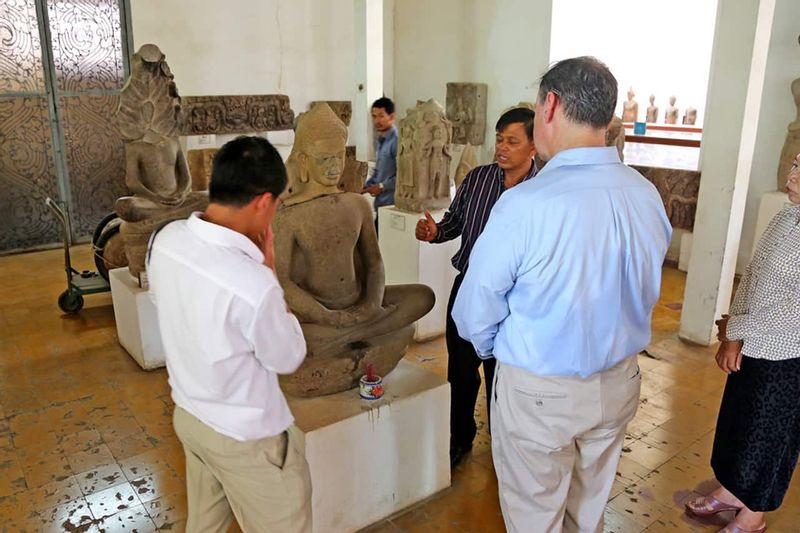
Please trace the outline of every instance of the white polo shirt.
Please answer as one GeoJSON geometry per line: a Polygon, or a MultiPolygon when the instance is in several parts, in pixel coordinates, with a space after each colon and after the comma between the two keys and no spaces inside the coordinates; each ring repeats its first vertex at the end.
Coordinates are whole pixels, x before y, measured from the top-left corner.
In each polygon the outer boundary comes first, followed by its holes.
{"type": "Polygon", "coordinates": [[[293,373],[305,359],[306,345],[298,320],[287,310],[283,292],[272,270],[263,264],[264,256],[257,246],[244,235],[222,226],[204,221],[198,212],[187,219],[170,223],[152,240],[148,265],[150,293],[155,301],[173,399],[176,404],[218,432],[240,441],[254,440],[280,434],[293,424],[293,418],[278,382],[278,374],[293,373]]]}

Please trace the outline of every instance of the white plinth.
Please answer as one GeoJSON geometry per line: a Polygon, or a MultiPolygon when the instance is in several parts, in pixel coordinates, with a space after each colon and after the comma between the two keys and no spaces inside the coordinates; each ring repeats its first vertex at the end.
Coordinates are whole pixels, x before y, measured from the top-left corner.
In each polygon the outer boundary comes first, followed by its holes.
{"type": "MultiPolygon", "coordinates": [[[[447,304],[452,284],[457,272],[451,263],[451,258],[457,252],[460,245],[460,238],[441,244],[433,244],[418,241],[415,237],[415,227],[422,214],[402,211],[392,206],[379,208],[379,242],[385,270],[386,284],[421,283],[427,285],[434,291],[436,302],[432,310],[416,323],[415,341],[424,341],[441,335],[445,332],[447,304]]],[[[446,210],[431,212],[435,220],[440,221],[446,210]]]]}
{"type": "Polygon", "coordinates": [[[137,282],[130,274],[127,267],[110,270],[109,275],[118,338],[120,343],[142,369],[149,370],[165,366],[165,357],[157,321],[156,309],[146,290],[139,287],[137,282]]]}
{"type": "Polygon", "coordinates": [[[374,523],[450,486],[449,445],[449,384],[443,379],[429,371],[402,360],[397,368],[384,378],[386,396],[376,401],[361,400],[356,389],[333,395],[308,399],[288,398],[296,424],[304,435],[306,455],[312,480],[313,531],[323,533],[333,532],[342,533],[355,531],[374,523]]]}
{"type": "Polygon", "coordinates": [[[753,243],[753,248],[751,251],[751,258],[762,235],[772,218],[784,207],[791,204],[788,198],[787,193],[779,191],[774,191],[763,194],[760,202],[753,243]]]}
{"type": "Polygon", "coordinates": [[[693,233],[687,231],[681,235],[680,242],[680,249],[678,267],[679,271],[688,272],[689,264],[691,255],[693,240],[693,233]]]}

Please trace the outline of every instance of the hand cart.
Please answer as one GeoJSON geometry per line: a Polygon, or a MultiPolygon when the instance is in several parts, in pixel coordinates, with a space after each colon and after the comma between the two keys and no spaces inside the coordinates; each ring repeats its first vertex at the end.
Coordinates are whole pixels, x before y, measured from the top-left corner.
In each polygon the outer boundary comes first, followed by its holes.
{"type": "Polygon", "coordinates": [[[63,226],[64,234],[63,238],[65,262],[64,266],[67,282],[67,289],[58,296],[58,306],[63,312],[71,314],[76,313],[81,310],[84,304],[83,295],[106,292],[110,291],[110,285],[98,272],[85,270],[80,273],[72,267],[69,248],[71,235],[69,219],[66,209],[61,207],[49,197],[45,201],[46,205],[53,211],[63,226]]]}

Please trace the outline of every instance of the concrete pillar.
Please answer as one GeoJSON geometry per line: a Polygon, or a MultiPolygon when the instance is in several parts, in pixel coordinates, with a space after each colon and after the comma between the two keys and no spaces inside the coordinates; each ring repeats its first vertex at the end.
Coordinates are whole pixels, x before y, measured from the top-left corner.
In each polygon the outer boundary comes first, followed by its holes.
{"type": "Polygon", "coordinates": [[[776,0],[742,0],[737,2],[721,1],[718,6],[701,155],[701,181],[691,257],[687,279],[681,320],[680,337],[691,342],[707,345],[714,341],[716,332],[714,320],[727,310],[730,302],[747,192],[752,172],[757,172],[753,164],[770,39],[774,21],[776,0]]]}
{"type": "Polygon", "coordinates": [[[354,0],[355,59],[355,93],[351,126],[351,138],[349,143],[355,145],[358,159],[365,160],[374,156],[373,137],[370,110],[372,102],[383,95],[384,70],[384,38],[383,34],[384,14],[383,0],[354,0]]]}

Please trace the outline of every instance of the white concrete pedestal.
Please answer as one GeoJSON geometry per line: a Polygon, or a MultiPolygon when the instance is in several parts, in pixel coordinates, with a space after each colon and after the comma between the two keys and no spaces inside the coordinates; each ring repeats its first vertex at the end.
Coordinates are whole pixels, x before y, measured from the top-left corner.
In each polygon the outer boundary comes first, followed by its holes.
{"type": "Polygon", "coordinates": [[[434,373],[402,360],[394,371],[384,377],[385,395],[380,401],[361,400],[356,389],[333,395],[307,399],[289,398],[289,404],[295,418],[295,423],[304,435],[306,456],[312,480],[313,531],[345,533],[355,531],[374,523],[450,486],[449,445],[449,384],[434,373]]]}
{"type": "Polygon", "coordinates": [[[109,275],[118,338],[120,343],[142,369],[147,370],[158,368],[165,365],[165,356],[157,321],[156,307],[148,294],[147,289],[140,288],[136,280],[130,274],[127,267],[110,270],[109,275]]]}
{"type": "MultiPolygon", "coordinates": [[[[385,270],[386,284],[421,283],[427,285],[434,291],[436,302],[432,310],[417,322],[414,340],[423,341],[442,335],[445,331],[447,305],[453,281],[457,273],[450,262],[460,246],[460,238],[441,244],[433,244],[418,241],[415,237],[415,229],[417,221],[424,216],[419,213],[408,213],[392,206],[378,208],[379,226],[379,242],[385,270]]],[[[431,212],[433,219],[440,221],[446,210],[431,212]]]]}
{"type": "Polygon", "coordinates": [[[693,232],[689,232],[687,231],[680,236],[680,248],[678,269],[683,272],[688,272],[693,244],[693,232]]]}
{"type": "Polygon", "coordinates": [[[782,209],[787,205],[791,205],[786,192],[778,191],[773,191],[764,194],[761,198],[753,241],[753,247],[751,251],[751,258],[760,239],[772,218],[782,209]]]}

